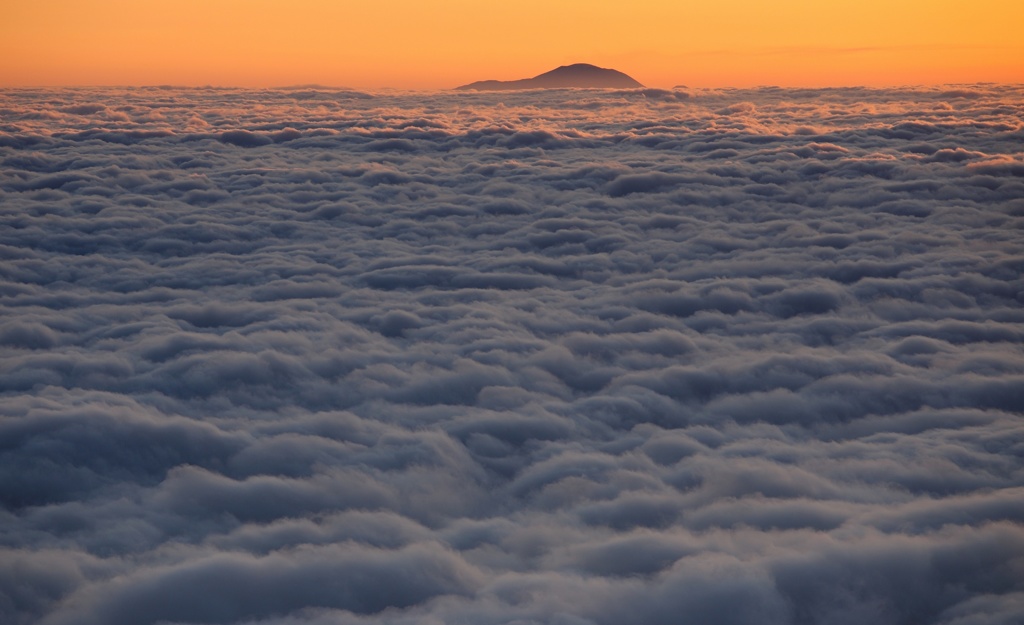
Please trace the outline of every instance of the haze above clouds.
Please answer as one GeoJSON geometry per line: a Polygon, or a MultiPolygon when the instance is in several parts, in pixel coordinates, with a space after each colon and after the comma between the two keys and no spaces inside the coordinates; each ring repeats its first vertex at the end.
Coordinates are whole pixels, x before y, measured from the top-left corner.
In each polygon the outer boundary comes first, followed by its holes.
{"type": "Polygon", "coordinates": [[[1019,87],[981,86],[920,90],[555,91],[509,94],[372,94],[314,89],[278,91],[159,89],[5,90],[0,95],[0,505],[0,621],[19,624],[222,623],[676,623],[867,623],[1010,624],[1024,619],[1024,324],[1024,97],[1019,87]]]}
{"type": "Polygon", "coordinates": [[[258,88],[297,84],[349,85],[359,89],[445,89],[483,79],[513,80],[580,60],[623,70],[647,86],[749,87],[767,85],[827,87],[846,85],[886,86],[977,82],[1024,83],[1024,46],[1019,31],[1024,19],[1024,4],[1017,0],[859,0],[857,4],[800,0],[732,0],[728,3],[639,0],[629,3],[576,0],[523,0],[485,3],[462,0],[292,0],[288,2],[240,0],[153,2],[130,0],[4,0],[4,19],[0,21],[0,87],[122,85],[228,86],[258,88]]]}

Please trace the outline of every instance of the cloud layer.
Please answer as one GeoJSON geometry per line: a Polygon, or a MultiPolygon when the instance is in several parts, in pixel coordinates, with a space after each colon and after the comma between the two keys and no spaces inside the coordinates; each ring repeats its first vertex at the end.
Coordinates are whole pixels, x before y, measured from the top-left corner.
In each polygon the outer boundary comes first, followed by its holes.
{"type": "Polygon", "coordinates": [[[1024,93],[1018,88],[985,85],[930,90],[564,91],[496,94],[376,94],[323,90],[6,90],[0,97],[0,618],[15,624],[226,623],[238,624],[503,623],[591,624],[700,622],[1010,624],[1024,617],[1024,152],[1024,93]]]}

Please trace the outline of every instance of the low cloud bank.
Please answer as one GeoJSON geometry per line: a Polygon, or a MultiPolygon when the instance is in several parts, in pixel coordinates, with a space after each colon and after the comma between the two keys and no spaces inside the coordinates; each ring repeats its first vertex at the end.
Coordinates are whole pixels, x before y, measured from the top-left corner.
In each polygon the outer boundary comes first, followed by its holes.
{"type": "Polygon", "coordinates": [[[588,624],[704,622],[1010,624],[1024,619],[1024,472],[1021,419],[1024,408],[1024,95],[1019,88],[986,85],[927,90],[562,91],[522,94],[370,94],[324,90],[7,90],[0,101],[0,618],[8,623],[351,624],[440,622],[588,624]]]}

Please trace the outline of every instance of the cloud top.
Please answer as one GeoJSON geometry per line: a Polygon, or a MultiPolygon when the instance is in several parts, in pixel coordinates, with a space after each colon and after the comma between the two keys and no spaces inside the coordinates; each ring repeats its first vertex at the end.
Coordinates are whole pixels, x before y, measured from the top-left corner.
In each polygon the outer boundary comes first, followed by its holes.
{"type": "Polygon", "coordinates": [[[705,622],[1006,624],[1024,616],[1021,415],[1024,409],[1022,90],[1003,85],[916,90],[557,91],[540,93],[360,93],[316,88],[258,91],[219,89],[4,90],[0,158],[0,620],[11,623],[350,624],[435,622],[592,624],[677,622],[680,613],[705,622]]]}

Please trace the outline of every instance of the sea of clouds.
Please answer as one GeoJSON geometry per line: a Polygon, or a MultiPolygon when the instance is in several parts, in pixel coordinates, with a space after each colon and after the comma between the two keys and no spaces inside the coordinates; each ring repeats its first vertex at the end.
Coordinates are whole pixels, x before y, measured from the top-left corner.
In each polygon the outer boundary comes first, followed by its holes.
{"type": "Polygon", "coordinates": [[[162,88],[0,91],[0,621],[17,625],[226,624],[482,624],[618,625],[622,623],[1011,625],[1024,616],[1024,87],[977,85],[936,89],[550,91],[514,93],[366,93],[318,88],[251,90],[162,88]]]}

